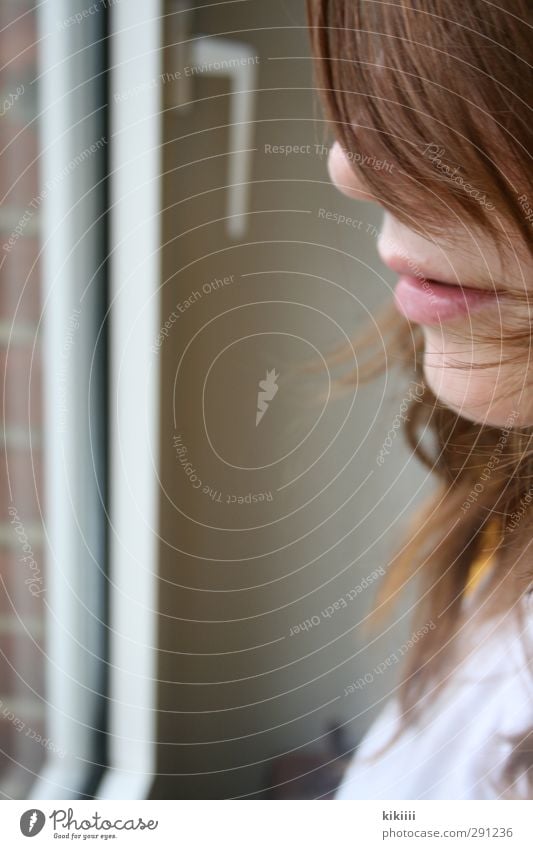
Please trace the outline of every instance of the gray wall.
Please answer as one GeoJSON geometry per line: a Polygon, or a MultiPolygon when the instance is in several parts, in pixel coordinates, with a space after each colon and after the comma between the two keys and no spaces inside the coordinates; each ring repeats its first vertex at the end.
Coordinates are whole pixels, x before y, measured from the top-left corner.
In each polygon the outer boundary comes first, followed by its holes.
{"type": "MultiPolygon", "coordinates": [[[[162,323],[180,302],[183,310],[161,347],[163,405],[161,438],[160,749],[158,795],[201,797],[251,794],[265,787],[272,758],[300,747],[324,747],[324,730],[330,721],[344,721],[351,746],[359,740],[395,682],[396,667],[347,697],[344,688],[385,660],[408,632],[407,598],[391,629],[371,638],[360,627],[373,601],[376,580],[330,616],[326,611],[384,563],[398,539],[411,501],[420,499],[424,474],[398,437],[381,467],[375,462],[407,389],[408,378],[395,371],[326,403],[328,372],[322,361],[316,374],[301,370],[318,351],[323,357],[360,327],[366,315],[390,296],[391,275],[378,262],[375,242],[380,210],[342,197],[328,182],[325,158],[314,147],[330,144],[313,90],[303,3],[252,2],[196,11],[194,32],[225,33],[255,46],[260,59],[249,226],[243,242],[230,242],[222,218],[225,214],[228,136],[228,80],[196,76],[193,85],[195,107],[185,114],[171,109],[165,115],[162,323]],[[279,390],[259,425],[255,423],[258,382],[272,368],[279,374],[279,390]],[[321,209],[361,220],[359,228],[325,219],[321,209]],[[305,151],[287,156],[270,152],[267,145],[305,145],[305,151]],[[202,285],[234,275],[229,284],[207,292],[202,285]],[[185,448],[196,477],[191,484],[182,463],[185,448]],[[269,492],[273,500],[246,503],[245,496],[269,492]],[[291,628],[310,618],[314,627],[291,635],[291,628]],[[175,434],[181,434],[182,453],[176,451],[175,434]]],[[[168,51],[167,70],[174,70],[172,52],[168,51]]]]}

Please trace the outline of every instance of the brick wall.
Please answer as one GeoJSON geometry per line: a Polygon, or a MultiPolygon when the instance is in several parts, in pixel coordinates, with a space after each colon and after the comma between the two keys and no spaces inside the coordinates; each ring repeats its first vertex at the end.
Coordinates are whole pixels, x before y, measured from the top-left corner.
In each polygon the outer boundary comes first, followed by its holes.
{"type": "Polygon", "coordinates": [[[31,202],[39,193],[36,85],[31,82],[37,77],[35,16],[32,3],[22,0],[4,0],[0,5],[0,376],[2,390],[2,432],[0,436],[0,793],[22,798],[45,754],[46,744],[37,735],[43,736],[44,685],[43,680],[43,609],[46,590],[42,548],[42,443],[41,360],[38,329],[41,312],[39,264],[39,211],[31,209],[31,202]]]}

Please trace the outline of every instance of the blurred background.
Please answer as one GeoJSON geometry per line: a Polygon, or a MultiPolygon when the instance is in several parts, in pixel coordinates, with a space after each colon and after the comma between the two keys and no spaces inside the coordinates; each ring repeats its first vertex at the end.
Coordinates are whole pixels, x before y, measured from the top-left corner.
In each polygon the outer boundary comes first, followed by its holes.
{"type": "Polygon", "coordinates": [[[409,597],[390,624],[370,638],[362,629],[390,556],[412,509],[429,487],[397,431],[402,400],[409,398],[408,378],[391,369],[367,386],[359,383],[353,357],[354,383],[339,394],[328,355],[350,340],[391,294],[392,277],[376,257],[379,209],[341,196],[329,183],[326,164],[331,140],[314,87],[303,0],[128,3],[124,0],[7,0],[0,6],[0,227],[0,336],[3,396],[0,555],[0,792],[3,798],[330,798],[359,741],[395,686],[394,650],[409,633],[409,597]]]}

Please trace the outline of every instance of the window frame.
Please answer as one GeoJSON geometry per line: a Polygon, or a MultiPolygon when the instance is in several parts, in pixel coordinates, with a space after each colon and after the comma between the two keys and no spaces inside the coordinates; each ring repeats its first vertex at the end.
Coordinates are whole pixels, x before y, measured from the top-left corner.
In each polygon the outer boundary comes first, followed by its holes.
{"type": "Polygon", "coordinates": [[[72,17],[84,9],[84,0],[52,0],[37,7],[39,109],[41,216],[43,398],[45,498],[45,554],[47,589],[45,602],[46,688],[45,729],[55,748],[47,752],[44,765],[29,794],[32,799],[73,798],[89,795],[102,768],[105,692],[107,555],[106,550],[106,410],[107,388],[104,320],[106,306],[105,227],[107,151],[104,141],[85,157],[85,151],[105,136],[105,65],[101,46],[105,30],[105,15],[97,14],[77,25],[72,17]],[[75,338],[65,353],[65,341],[73,316],[79,317],[75,338]]]}
{"type": "Polygon", "coordinates": [[[110,115],[111,339],[110,424],[111,467],[111,555],[109,763],[98,790],[98,798],[147,799],[156,772],[157,658],[159,515],[158,505],[159,411],[159,363],[151,352],[160,327],[161,182],[162,106],[161,86],[154,86],[141,101],[136,97],[115,97],[160,76],[162,69],[162,0],[149,0],[138,4],[119,3],[110,7],[111,30],[110,115]]]}

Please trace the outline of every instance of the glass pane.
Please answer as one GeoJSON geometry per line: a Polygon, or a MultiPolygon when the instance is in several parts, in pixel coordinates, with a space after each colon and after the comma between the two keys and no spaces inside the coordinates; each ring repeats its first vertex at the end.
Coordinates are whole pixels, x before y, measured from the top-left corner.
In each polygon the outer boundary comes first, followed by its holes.
{"type": "MultiPolygon", "coordinates": [[[[363,326],[369,303],[387,291],[374,285],[372,266],[379,211],[365,210],[361,228],[335,226],[321,216],[334,211],[352,223],[359,214],[347,198],[335,196],[326,172],[327,133],[317,114],[303,2],[251,0],[245,4],[200,4],[185,24],[178,5],[166,3],[164,69],[149,91],[163,97],[163,210],[161,322],[150,356],[161,370],[161,402],[158,773],[153,798],[316,797],[332,793],[369,716],[343,697],[345,686],[390,653],[376,640],[362,662],[354,641],[354,623],[363,620],[385,546],[380,510],[371,509],[373,462],[383,438],[373,424],[384,386],[379,382],[335,395],[334,377],[325,359],[363,326]],[[342,609],[337,602],[362,584],[371,588],[342,609]],[[353,275],[370,293],[366,302],[349,288],[353,275]],[[247,186],[247,201],[239,208],[241,182],[247,186]],[[243,228],[235,232],[236,210],[241,212],[243,228]],[[250,172],[237,175],[233,169],[247,164],[250,172]],[[250,129],[251,136],[243,140],[236,130],[250,129]]],[[[142,91],[130,86],[122,95],[142,109],[142,91]]],[[[397,489],[387,504],[396,516],[406,490],[397,489]]]]}

